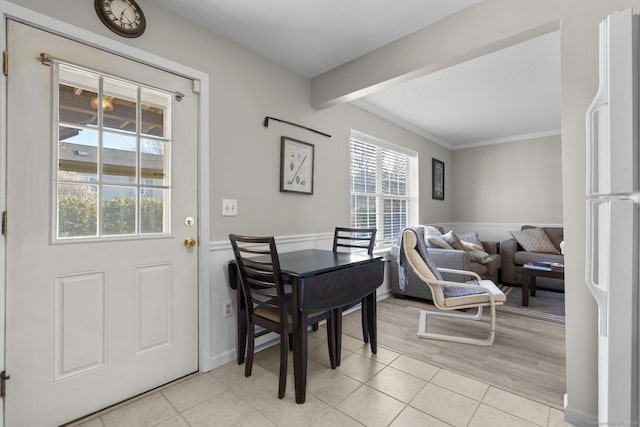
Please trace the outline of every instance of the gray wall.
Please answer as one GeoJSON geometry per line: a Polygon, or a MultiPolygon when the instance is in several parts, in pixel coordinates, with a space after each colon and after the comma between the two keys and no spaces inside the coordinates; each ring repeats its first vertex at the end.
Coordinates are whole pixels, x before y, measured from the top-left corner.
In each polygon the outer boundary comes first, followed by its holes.
{"type": "Polygon", "coordinates": [[[463,149],[453,151],[452,178],[452,209],[451,222],[553,224],[563,224],[562,195],[562,152],[560,135],[463,149]]]}

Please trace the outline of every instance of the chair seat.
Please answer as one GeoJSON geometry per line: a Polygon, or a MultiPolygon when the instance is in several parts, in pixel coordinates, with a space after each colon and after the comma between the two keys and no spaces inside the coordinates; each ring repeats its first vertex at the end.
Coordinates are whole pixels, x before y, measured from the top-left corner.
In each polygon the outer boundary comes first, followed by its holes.
{"type": "MultiPolygon", "coordinates": [[[[486,303],[489,304],[489,294],[485,293],[480,293],[478,294],[473,294],[454,297],[449,297],[444,299],[444,306],[448,308],[452,308],[469,305],[486,303]]],[[[495,303],[502,303],[507,300],[505,294],[490,280],[480,280],[479,284],[485,288],[488,288],[490,294],[493,294],[495,303]]]]}
{"type": "MultiPolygon", "coordinates": [[[[263,306],[259,306],[254,309],[254,315],[264,318],[276,323],[280,323],[279,312],[276,307],[263,306]]],[[[324,315],[325,312],[312,312],[307,315],[307,319],[315,319],[316,317],[324,315]]],[[[293,322],[293,318],[289,310],[287,313],[287,322],[292,325],[293,322]]]]}

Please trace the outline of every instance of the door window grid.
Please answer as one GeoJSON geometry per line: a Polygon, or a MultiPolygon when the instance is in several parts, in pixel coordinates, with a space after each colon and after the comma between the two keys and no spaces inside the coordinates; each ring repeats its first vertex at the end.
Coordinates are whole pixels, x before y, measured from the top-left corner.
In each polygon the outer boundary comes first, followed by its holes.
{"type": "Polygon", "coordinates": [[[171,94],[76,66],[55,61],[54,66],[54,98],[56,155],[55,178],[55,240],[84,239],[107,237],[128,237],[170,234],[170,168],[171,134],[170,124],[171,94]]]}

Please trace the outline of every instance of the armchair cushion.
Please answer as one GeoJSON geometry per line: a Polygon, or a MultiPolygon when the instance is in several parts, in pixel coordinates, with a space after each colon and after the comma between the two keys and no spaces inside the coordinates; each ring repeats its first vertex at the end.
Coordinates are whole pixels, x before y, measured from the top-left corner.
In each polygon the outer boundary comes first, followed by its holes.
{"type": "MultiPolygon", "coordinates": [[[[473,281],[477,286],[482,286],[481,290],[476,291],[472,289],[466,288],[470,292],[464,295],[456,296],[448,296],[445,300],[445,306],[453,308],[459,306],[468,306],[466,305],[481,303],[486,300],[486,296],[487,292],[493,295],[495,302],[502,302],[506,301],[506,297],[502,291],[490,280],[481,280],[479,281],[473,281]]],[[[451,287],[448,286],[444,288],[446,290],[451,287]]],[[[460,290],[465,288],[456,288],[460,290]]],[[[467,284],[471,284],[471,282],[467,282],[467,284]]]]}

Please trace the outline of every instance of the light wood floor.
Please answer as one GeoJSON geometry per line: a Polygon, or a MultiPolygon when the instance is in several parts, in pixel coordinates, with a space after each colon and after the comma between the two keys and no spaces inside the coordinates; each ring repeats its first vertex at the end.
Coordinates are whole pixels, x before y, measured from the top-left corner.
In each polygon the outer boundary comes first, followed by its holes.
{"type": "MultiPolygon", "coordinates": [[[[565,336],[564,325],[503,312],[497,312],[496,336],[493,346],[485,347],[431,340],[420,339],[416,337],[419,309],[434,307],[423,301],[390,297],[378,303],[378,344],[425,362],[456,372],[558,409],[563,409],[563,396],[566,390],[565,379],[565,336]]],[[[429,318],[428,328],[431,332],[482,337],[488,333],[488,317],[485,310],[484,320],[479,322],[429,318]]],[[[342,333],[361,339],[360,311],[356,311],[344,317],[342,333]]]]}

